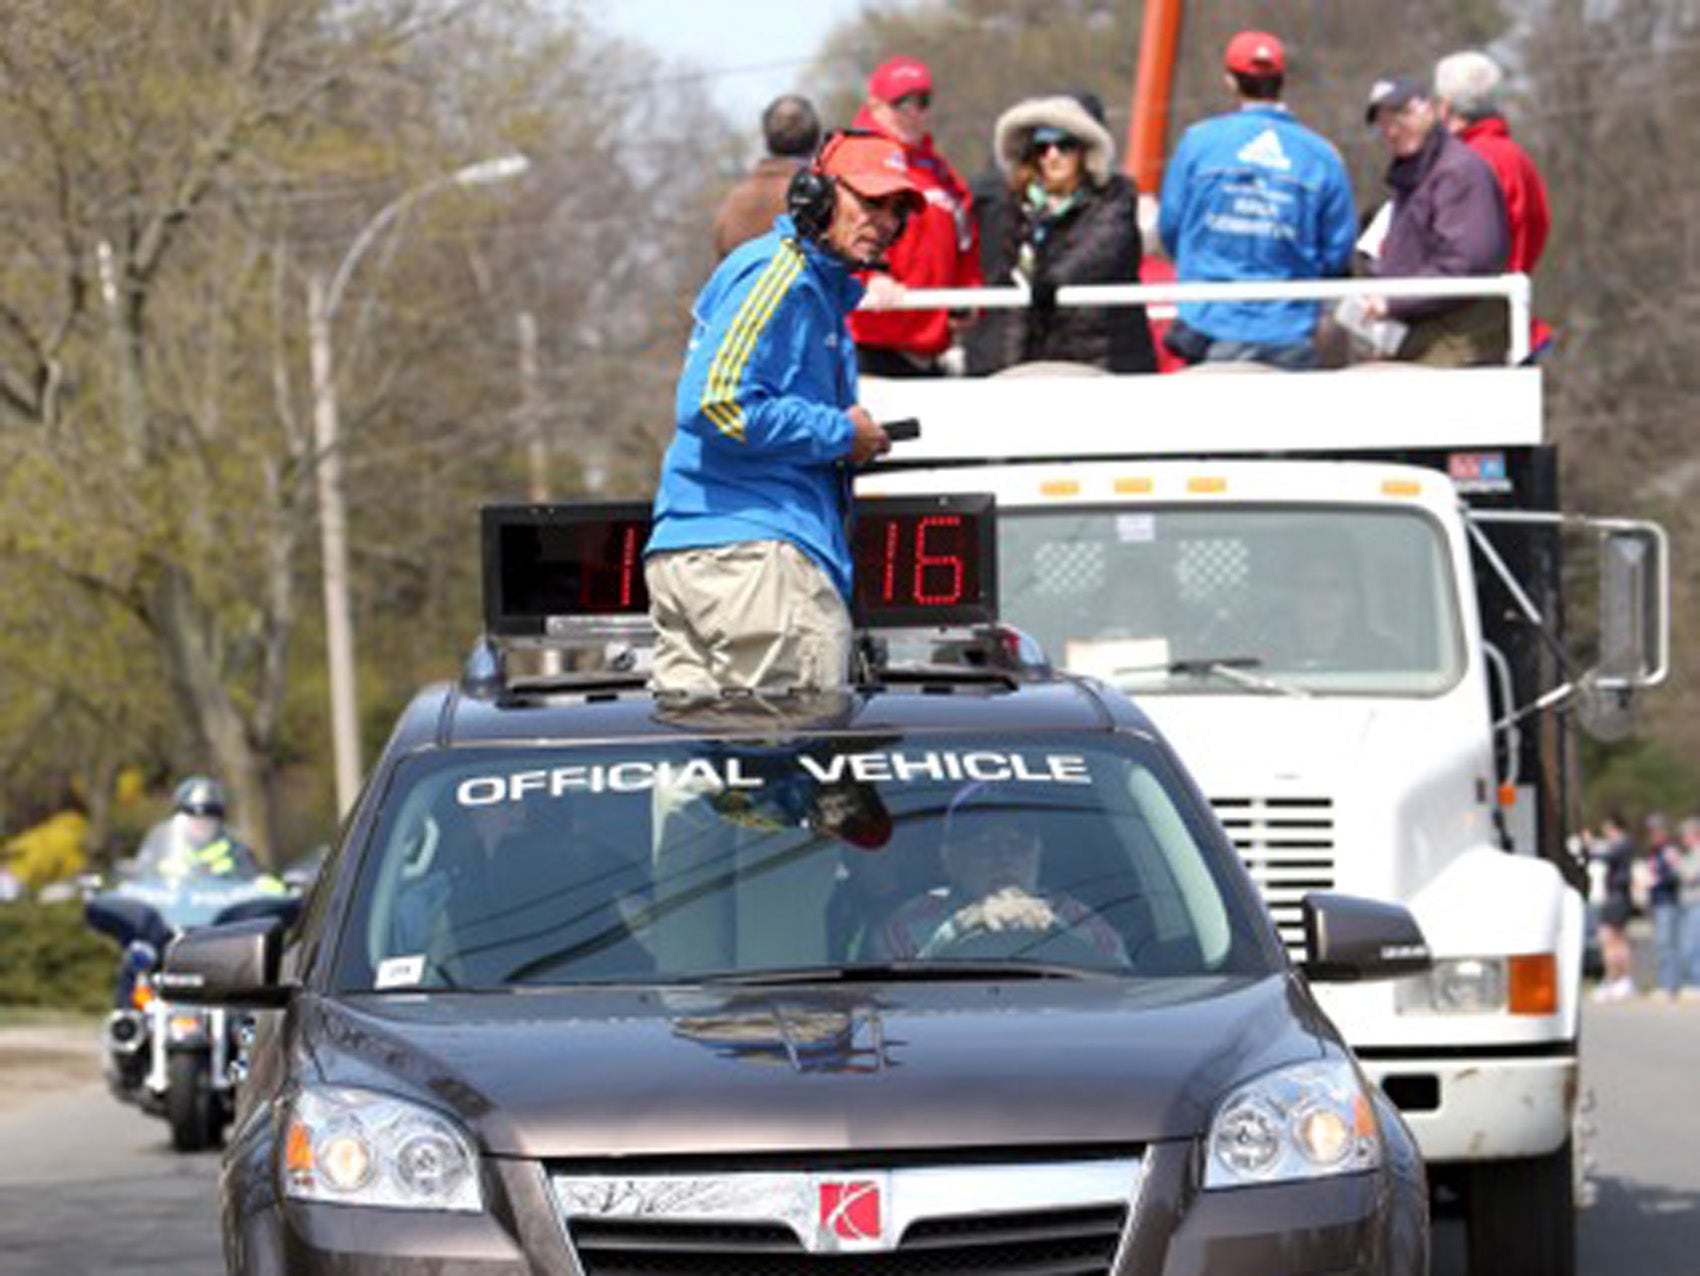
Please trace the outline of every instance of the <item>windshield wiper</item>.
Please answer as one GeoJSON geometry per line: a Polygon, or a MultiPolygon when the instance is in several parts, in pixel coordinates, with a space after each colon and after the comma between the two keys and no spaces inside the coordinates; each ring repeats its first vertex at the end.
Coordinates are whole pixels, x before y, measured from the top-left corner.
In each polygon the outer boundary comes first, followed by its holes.
{"type": "Polygon", "coordinates": [[[1186,658],[1173,661],[1165,667],[1169,674],[1197,677],[1217,677],[1252,690],[1307,699],[1311,694],[1308,690],[1258,674],[1246,671],[1262,667],[1263,661],[1258,656],[1239,656],[1186,658]]]}
{"type": "Polygon", "coordinates": [[[1027,961],[953,960],[921,959],[814,966],[763,971],[730,971],[708,972],[696,977],[695,982],[755,987],[783,986],[816,983],[918,982],[1005,979],[1088,979],[1111,973],[1079,966],[1027,961]]]}

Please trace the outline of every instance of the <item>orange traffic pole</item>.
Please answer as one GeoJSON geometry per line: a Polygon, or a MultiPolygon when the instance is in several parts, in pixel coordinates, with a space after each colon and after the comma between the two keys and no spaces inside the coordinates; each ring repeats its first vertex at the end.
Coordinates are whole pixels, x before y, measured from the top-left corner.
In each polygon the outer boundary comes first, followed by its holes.
{"type": "Polygon", "coordinates": [[[1184,0],[1145,0],[1143,26],[1123,169],[1142,194],[1155,196],[1160,188],[1175,63],[1184,0]]]}

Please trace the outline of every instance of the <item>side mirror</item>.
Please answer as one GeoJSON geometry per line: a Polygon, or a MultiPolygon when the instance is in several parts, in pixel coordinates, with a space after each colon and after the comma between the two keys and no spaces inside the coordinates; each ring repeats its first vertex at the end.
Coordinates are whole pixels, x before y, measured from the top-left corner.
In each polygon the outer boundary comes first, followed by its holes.
{"type": "Polygon", "coordinates": [[[1301,965],[1308,977],[1315,982],[1350,982],[1393,978],[1427,971],[1432,963],[1430,950],[1418,924],[1407,909],[1394,903],[1329,892],[1310,892],[1302,900],[1306,956],[1301,965]]]}
{"type": "Polygon", "coordinates": [[[1668,665],[1668,559],[1664,533],[1657,525],[1644,523],[1610,524],[1600,530],[1599,628],[1601,653],[1591,680],[1604,692],[1657,684],[1665,678],[1668,665]]]}
{"type": "Polygon", "coordinates": [[[273,916],[195,929],[180,935],[167,949],[163,969],[156,981],[156,988],[167,1001],[191,1004],[232,1005],[259,1008],[285,1005],[292,989],[279,981],[284,922],[273,916]]]}

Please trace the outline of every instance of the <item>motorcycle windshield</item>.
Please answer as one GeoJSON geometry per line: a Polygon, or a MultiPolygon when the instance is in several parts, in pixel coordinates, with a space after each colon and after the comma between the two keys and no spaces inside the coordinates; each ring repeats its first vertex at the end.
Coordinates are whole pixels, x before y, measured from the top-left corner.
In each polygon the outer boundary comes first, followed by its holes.
{"type": "Polygon", "coordinates": [[[192,872],[183,876],[141,875],[119,883],[111,893],[120,896],[140,900],[154,908],[172,929],[179,930],[210,924],[226,909],[235,904],[272,894],[259,878],[234,879],[192,872]]]}

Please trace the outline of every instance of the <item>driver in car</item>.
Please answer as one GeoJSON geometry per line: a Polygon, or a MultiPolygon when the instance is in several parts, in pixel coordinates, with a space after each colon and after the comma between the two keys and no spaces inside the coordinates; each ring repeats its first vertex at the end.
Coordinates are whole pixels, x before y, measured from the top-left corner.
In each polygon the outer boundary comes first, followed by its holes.
{"type": "Polygon", "coordinates": [[[954,799],[946,816],[942,856],[948,884],[909,901],[895,911],[880,929],[877,947],[890,959],[948,957],[954,952],[965,953],[981,936],[1000,935],[1011,940],[1006,956],[1032,956],[1042,960],[1044,937],[1069,932],[1116,965],[1127,964],[1126,950],[1118,933],[1091,909],[1065,892],[1041,892],[1038,886],[1044,847],[1038,817],[1026,809],[982,805],[972,800],[981,785],[971,785],[954,799]]]}

